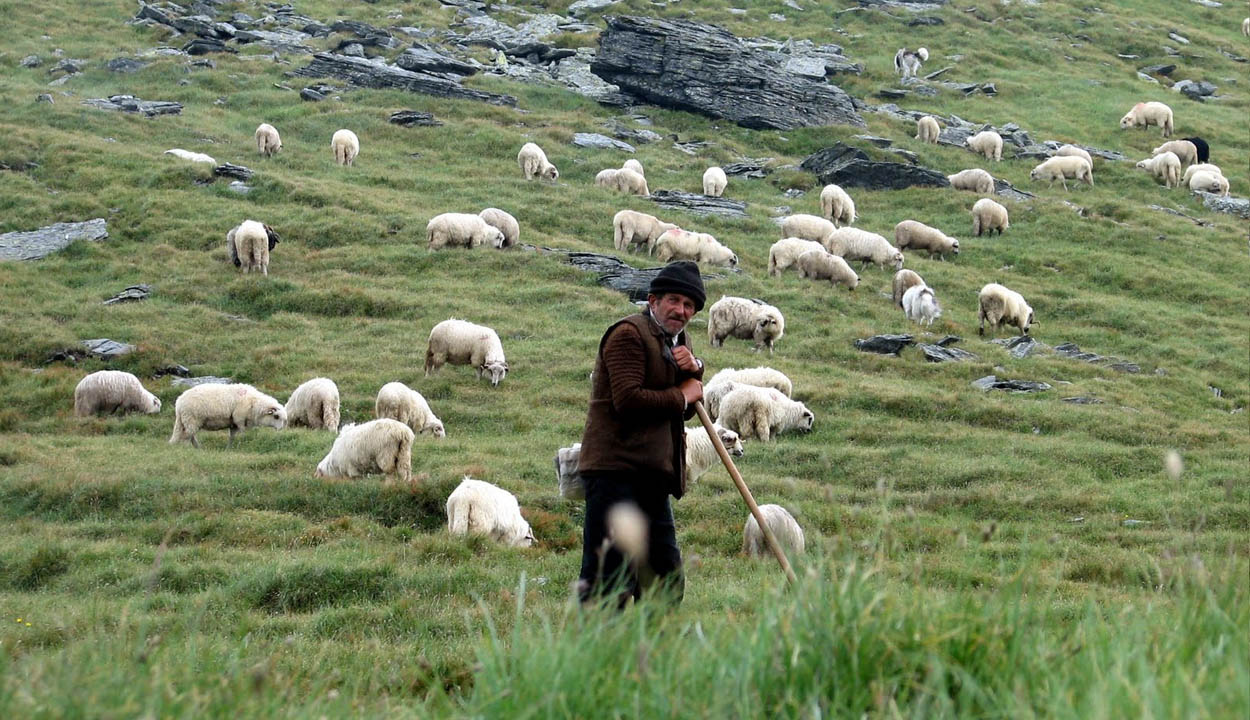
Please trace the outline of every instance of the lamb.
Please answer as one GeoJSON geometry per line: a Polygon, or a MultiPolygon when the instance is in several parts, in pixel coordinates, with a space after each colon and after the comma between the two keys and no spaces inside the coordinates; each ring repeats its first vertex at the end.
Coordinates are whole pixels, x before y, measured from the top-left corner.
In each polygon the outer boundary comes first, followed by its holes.
{"type": "Polygon", "coordinates": [[[897,307],[903,308],[903,296],[907,290],[914,286],[922,286],[926,284],[920,275],[911,270],[903,269],[896,272],[892,280],[892,300],[897,307]]]}
{"type": "Polygon", "coordinates": [[[979,335],[983,335],[986,321],[991,323],[991,334],[996,333],[1000,324],[1016,325],[1024,336],[1028,334],[1030,326],[1037,323],[1032,309],[1020,294],[996,283],[991,283],[984,286],[979,293],[979,335]]]}
{"type": "Polygon", "coordinates": [[[429,250],[436,250],[448,246],[460,246],[474,248],[485,245],[497,248],[503,248],[506,241],[504,232],[485,221],[481,216],[464,213],[446,213],[435,216],[427,224],[427,246],[429,250]]]}
{"type": "MultiPolygon", "coordinates": [[[[709,470],[721,461],[713,443],[705,427],[685,427],[685,463],[682,484],[683,492],[709,470]]],[[[737,433],[717,425],[713,426],[728,454],[737,457],[743,456],[744,452],[741,440],[737,433]]]]}
{"type": "Polygon", "coordinates": [[[902,268],[904,261],[904,254],[893,246],[881,235],[850,227],[844,227],[837,230],[830,239],[826,247],[830,252],[847,260],[859,260],[873,263],[882,268],[889,264],[897,270],[902,268]]]}
{"type": "MultiPolygon", "coordinates": [[[[761,515],[783,552],[791,554],[802,554],[805,550],[804,533],[792,515],[784,508],[775,504],[759,505],[761,515]]],[[[753,513],[748,515],[743,534],[743,553],[751,557],[763,557],[770,556],[772,551],[768,546],[758,522],[753,513]]]]}
{"type": "Polygon", "coordinates": [[[258,152],[268,158],[270,158],[282,149],[282,145],[279,133],[273,126],[267,123],[261,123],[255,131],[254,136],[258,152]]]}
{"type": "Polygon", "coordinates": [[[965,144],[971,151],[983,155],[988,159],[996,161],[1001,161],[1003,142],[1002,137],[996,132],[992,130],[985,130],[966,139],[965,144]]]}
{"type": "Polygon", "coordinates": [[[716,197],[721,197],[727,185],[727,178],[725,173],[722,168],[714,166],[707,169],[703,176],[703,194],[707,196],[716,197]]]}
{"type": "Polygon", "coordinates": [[[446,434],[444,424],[432,411],[426,399],[418,392],[399,382],[391,382],[384,385],[378,392],[375,403],[375,417],[393,419],[405,424],[417,434],[427,434],[437,438],[444,438],[446,434]]]}
{"type": "Polygon", "coordinates": [[[305,382],[296,388],[289,398],[284,409],[286,413],[288,426],[306,426],[313,429],[323,429],[337,432],[340,421],[340,395],[336,384],[329,378],[320,377],[305,382]]]}
{"type": "Polygon", "coordinates": [[[829,184],[823,188],[820,197],[823,218],[832,222],[837,226],[853,224],[857,218],[856,208],[853,200],[849,194],[839,186],[835,184],[829,184]]]}
{"type": "Polygon", "coordinates": [[[466,475],[460,484],[449,496],[446,506],[449,532],[453,535],[483,534],[510,547],[531,547],[535,541],[531,527],[523,517],[516,497],[507,491],[492,484],[474,479],[466,475]]]}
{"type": "Polygon", "coordinates": [[[628,194],[650,197],[648,185],[644,176],[632,170],[625,168],[619,169],[606,169],[599,172],[594,180],[596,185],[628,194]]]}
{"type": "Polygon", "coordinates": [[[1153,102],[1136,103],[1132,109],[1120,119],[1120,129],[1126,129],[1132,127],[1147,127],[1151,125],[1160,126],[1163,138],[1173,135],[1173,112],[1165,103],[1153,102]]]}
{"type": "Polygon", "coordinates": [[[503,235],[503,241],[499,248],[504,249],[515,246],[519,240],[519,223],[513,215],[497,208],[490,207],[483,210],[477,215],[489,225],[498,229],[503,235]]]}
{"type": "Polygon", "coordinates": [[[985,170],[978,168],[966,169],[955,174],[947,176],[953,189],[971,191],[981,194],[989,194],[994,192],[995,187],[994,178],[985,170]]]}
{"type": "Polygon", "coordinates": [[[625,161],[622,166],[622,169],[630,169],[645,177],[644,169],[641,163],[636,159],[630,158],[625,161]]]}
{"type": "Polygon", "coordinates": [[[946,235],[937,229],[913,220],[903,220],[895,226],[896,247],[900,250],[911,248],[928,251],[930,257],[936,255],[943,260],[946,253],[952,253],[957,256],[960,252],[959,241],[955,238],[946,235]]]}
{"type": "Polygon", "coordinates": [[[1078,146],[1070,144],[1063,144],[1054,154],[1054,156],[1073,156],[1083,158],[1092,168],[1093,162],[1092,158],[1088,151],[1078,146]]]}
{"type": "Polygon", "coordinates": [[[837,228],[830,220],[812,215],[804,214],[796,214],[785,217],[781,222],[782,238],[797,238],[819,242],[827,248],[830,239],[837,228]]]}
{"type": "Polygon", "coordinates": [[[537,178],[549,180],[555,182],[559,176],[557,168],[549,162],[543,150],[536,143],[528,142],[523,145],[518,154],[517,161],[527,181],[537,178]]]}
{"type": "Polygon", "coordinates": [[[784,317],[778,309],[761,301],[731,296],[723,296],[709,308],[708,321],[708,334],[710,344],[714,347],[721,347],[725,338],[730,337],[754,340],[756,350],[767,347],[771,355],[775,344],[784,334],[784,317]]]}
{"type": "Polygon", "coordinates": [[[280,430],[285,426],[287,417],[283,405],[273,398],[246,384],[204,384],[190,388],[178,397],[175,404],[175,419],[170,444],[188,439],[195,448],[200,448],[196,434],[201,430],[229,429],[228,447],[232,447],[235,436],[253,426],[265,426],[280,430]]]}
{"type": "Polygon", "coordinates": [[[792,381],[783,373],[770,367],[758,367],[738,370],[731,368],[725,368],[715,374],[705,385],[709,386],[726,382],[738,383],[760,387],[770,387],[778,390],[788,397],[792,396],[792,381]]]}
{"type": "Polygon", "coordinates": [[[738,263],[738,257],[733,251],[721,244],[711,234],[686,231],[679,228],[664,231],[657,240],[654,249],[657,260],[665,264],[673,260],[691,260],[699,263],[735,267],[738,263]]]}
{"type": "Polygon", "coordinates": [[[359,140],[355,133],[347,129],[340,129],[333,134],[331,145],[337,165],[352,166],[360,148],[359,140]]]}
{"type": "Polygon", "coordinates": [[[1207,163],[1197,163],[1186,168],[1181,178],[1181,182],[1187,185],[1192,175],[1200,171],[1204,171],[1223,176],[1222,170],[1218,165],[1207,163]]]}
{"type": "Polygon", "coordinates": [[[147,414],[159,413],[161,409],[161,400],[146,390],[136,376],[127,372],[112,370],[102,370],[84,376],[77,385],[74,392],[74,413],[78,418],[101,413],[116,413],[141,412],[147,414]]]}
{"type": "Polygon", "coordinates": [[[1222,175],[1206,171],[1198,171],[1193,174],[1188,182],[1188,187],[1193,191],[1200,191],[1212,193],[1226,197],[1229,195],[1230,185],[1228,180],[1222,175]]]}
{"type": "Polygon", "coordinates": [[[937,144],[941,129],[939,123],[933,116],[923,116],[917,120],[917,134],[914,138],[925,143],[937,144]]]}
{"type": "Polygon", "coordinates": [[[1182,164],[1184,166],[1195,164],[1198,162],[1198,152],[1197,147],[1193,142],[1186,140],[1172,140],[1164,143],[1152,150],[1152,155],[1157,155],[1166,152],[1171,152],[1175,154],[1182,164]]]}
{"type": "Polygon", "coordinates": [[[894,66],[897,73],[901,74],[903,80],[915,77],[923,62],[928,60],[929,54],[926,48],[921,47],[914,51],[909,50],[905,48],[900,48],[894,57],[894,66]]]}
{"type": "MultiPolygon", "coordinates": [[[[1163,180],[1166,187],[1171,188],[1178,187],[1182,181],[1180,174],[1181,163],[1178,157],[1172,152],[1164,152],[1136,163],[1136,167],[1148,171],[1156,178],[1163,180]]],[[[1184,182],[1188,182],[1189,173],[1187,170],[1184,182]]],[[[1190,169],[1198,166],[1194,165],[1190,169]]]]}
{"type": "Polygon", "coordinates": [[[238,226],[230,230],[226,237],[228,253],[232,263],[247,273],[259,269],[266,277],[271,252],[280,240],[278,234],[269,226],[253,220],[245,220],[238,226]]]}
{"type": "Polygon", "coordinates": [[[1030,173],[1030,180],[1049,180],[1049,186],[1053,186],[1053,181],[1058,178],[1066,191],[1066,179],[1071,178],[1087,181],[1092,187],[1093,183],[1091,163],[1079,156],[1060,156],[1056,155],[1037,165],[1030,173]]]}
{"type": "Polygon", "coordinates": [[[318,478],[343,477],[359,477],[372,473],[395,476],[397,480],[414,485],[411,472],[411,456],[414,433],[409,427],[397,421],[383,418],[359,424],[348,424],[341,429],[329,453],[318,463],[314,476],[318,478]]]}
{"type": "Polygon", "coordinates": [[[827,252],[822,244],[816,241],[790,237],[777,241],[770,247],[768,265],[768,272],[770,276],[780,276],[784,270],[796,264],[799,256],[809,251],[816,250],[823,252],[827,252]]]}
{"type": "Polygon", "coordinates": [[[810,250],[799,256],[797,262],[799,277],[817,280],[828,280],[835,287],[839,284],[845,285],[849,290],[854,291],[859,282],[859,277],[850,267],[844,258],[826,251],[822,248],[818,250],[810,250]]]}
{"type": "Polygon", "coordinates": [[[1190,142],[1195,145],[1197,152],[1197,162],[1202,163],[1208,163],[1210,156],[1210,149],[1208,144],[1202,137],[1187,137],[1181,139],[1190,142]]]}
{"type": "Polygon", "coordinates": [[[996,229],[1000,236],[1009,226],[1009,219],[1007,209],[1002,205],[988,198],[982,198],[975,203],[972,209],[973,223],[972,231],[974,235],[979,236],[983,233],[990,234],[996,229]]]}
{"type": "Polygon", "coordinates": [[[742,439],[756,438],[767,442],[774,436],[790,430],[810,432],[814,421],[814,415],[802,402],[791,400],[775,389],[754,387],[749,385],[740,385],[721,399],[718,421],[722,426],[737,432],[742,439]]]}
{"type": "Polygon", "coordinates": [[[214,158],[206,154],[186,150],[179,148],[173,148],[164,152],[164,154],[169,154],[174,156],[191,162],[204,163],[216,166],[218,163],[214,158]]]}
{"type": "Polygon", "coordinates": [[[447,363],[455,365],[470,365],[475,369],[477,378],[481,379],[485,374],[489,374],[492,387],[496,387],[506,376],[508,366],[499,336],[493,329],[453,318],[439,323],[431,330],[425,362],[425,374],[427,378],[447,363]]]}
{"type": "Polygon", "coordinates": [[[905,315],[912,322],[929,326],[941,316],[941,308],[937,302],[935,292],[926,285],[916,285],[907,289],[902,298],[902,303],[905,315]]]}
{"type": "Polygon", "coordinates": [[[614,239],[614,247],[619,251],[624,251],[628,248],[635,245],[644,245],[650,254],[653,250],[656,241],[665,231],[678,229],[677,225],[662,221],[652,215],[632,210],[621,210],[613,218],[614,239]]]}

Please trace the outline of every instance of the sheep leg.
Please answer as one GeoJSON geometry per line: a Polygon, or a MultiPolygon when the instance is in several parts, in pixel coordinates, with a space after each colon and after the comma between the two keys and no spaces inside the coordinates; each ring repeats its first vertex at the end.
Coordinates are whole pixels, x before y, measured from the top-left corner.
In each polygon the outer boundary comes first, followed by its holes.
{"type": "Polygon", "coordinates": [[[231,426],[229,430],[228,448],[232,448],[233,444],[237,431],[235,427],[231,426]]]}
{"type": "Polygon", "coordinates": [[[191,443],[196,449],[200,449],[200,446],[198,442],[196,434],[192,432],[189,437],[191,443]]]}

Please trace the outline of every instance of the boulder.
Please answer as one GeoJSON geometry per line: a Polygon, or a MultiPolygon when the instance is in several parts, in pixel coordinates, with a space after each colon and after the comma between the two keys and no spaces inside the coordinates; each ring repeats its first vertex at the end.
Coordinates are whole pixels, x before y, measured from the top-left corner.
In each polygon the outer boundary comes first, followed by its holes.
{"type": "Polygon", "coordinates": [[[1192,191],[1193,194],[1200,197],[1205,207],[1217,212],[1236,215],[1244,219],[1250,219],[1250,199],[1235,197],[1225,197],[1203,191],[1192,191]]]}
{"type": "Polygon", "coordinates": [[[1168,76],[1178,67],[1174,64],[1157,64],[1140,68],[1139,72],[1149,75],[1157,75],[1168,76]]]}
{"type": "Polygon", "coordinates": [[[733,176],[762,179],[772,172],[771,168],[766,167],[766,163],[770,162],[773,158],[764,158],[756,160],[750,159],[738,162],[731,163],[721,166],[727,176],[733,176]]]}
{"type": "Polygon", "coordinates": [[[411,110],[400,110],[391,114],[388,120],[391,123],[400,125],[404,127],[427,126],[441,126],[445,123],[434,118],[433,113],[411,110]]]}
{"type": "Polygon", "coordinates": [[[20,61],[19,66],[27,68],[36,68],[42,66],[42,61],[38,55],[32,55],[34,54],[23,57],[20,61]]]}
{"type": "Polygon", "coordinates": [[[22,231],[0,234],[0,260],[31,260],[38,259],[65,248],[77,240],[83,240],[97,242],[109,238],[106,219],[97,218],[85,222],[67,223],[58,223],[31,231],[22,231]]]}
{"type": "Polygon", "coordinates": [[[255,172],[246,167],[229,163],[224,163],[215,167],[213,171],[214,176],[219,177],[227,177],[242,181],[250,180],[255,172]]]}
{"type": "Polygon", "coordinates": [[[1008,338],[1001,338],[990,341],[996,344],[1002,345],[1008,350],[1009,354],[1018,359],[1022,359],[1045,347],[1036,341],[1032,336],[1025,335],[1008,338]]]}
{"type": "Polygon", "coordinates": [[[183,51],[191,55],[199,55],[224,52],[237,53],[235,49],[227,46],[222,40],[214,38],[196,37],[182,47],[183,51]]]}
{"type": "MultiPolygon", "coordinates": [[[[568,252],[568,262],[578,268],[587,271],[599,273],[599,284],[626,294],[631,301],[638,302],[647,300],[650,283],[662,268],[658,267],[638,269],[626,264],[614,256],[584,252],[568,252]]],[[[705,272],[701,274],[705,280],[709,278],[719,278],[724,276],[705,272]]]]}
{"type": "Polygon", "coordinates": [[[151,286],[146,284],[130,285],[111,298],[103,301],[104,306],[105,305],[142,300],[146,300],[151,295],[151,286]]]}
{"type": "Polygon", "coordinates": [[[280,52],[289,52],[305,54],[315,53],[315,49],[304,43],[314,36],[308,32],[303,32],[287,28],[278,28],[270,30],[239,30],[234,37],[239,44],[256,44],[280,52]]]}
{"type": "Polygon", "coordinates": [[[137,348],[133,345],[127,344],[104,338],[81,341],[81,345],[85,348],[90,355],[104,359],[111,359],[134,352],[137,348]]]}
{"type": "Polygon", "coordinates": [[[318,83],[308,87],[303,88],[300,92],[300,98],[305,101],[322,101],[337,89],[333,86],[322,83],[318,83]]]}
{"type": "Polygon", "coordinates": [[[574,134],[572,144],[579,147],[602,149],[616,149],[631,153],[637,152],[635,148],[627,143],[606,136],[598,133],[579,133],[574,134]]]}
{"type": "Polygon", "coordinates": [[[123,57],[119,57],[111,60],[106,63],[106,68],[111,71],[122,73],[132,73],[141,70],[147,66],[147,64],[131,58],[123,57]]]}
{"type": "Polygon", "coordinates": [[[1052,386],[1044,382],[1021,380],[1001,380],[992,374],[971,382],[973,386],[985,391],[992,390],[1002,390],[1020,393],[1039,392],[1049,390],[1052,386]]]}
{"type": "Polygon", "coordinates": [[[1055,347],[1054,352],[1062,357],[1095,364],[1101,364],[1121,372],[1136,374],[1141,370],[1139,365],[1114,357],[1097,355],[1096,353],[1084,352],[1074,343],[1065,343],[1055,347]]]}
{"type": "MultiPolygon", "coordinates": [[[[549,77],[575,92],[605,105],[620,107],[627,107],[636,103],[637,99],[630,95],[622,92],[619,86],[606,82],[591,71],[591,62],[596,54],[593,48],[578,48],[574,55],[558,59],[550,67],[549,77]]],[[[626,137],[621,139],[636,139],[643,142],[650,142],[661,138],[657,135],[650,133],[656,136],[650,140],[626,137]]]]}
{"type": "Polygon", "coordinates": [[[451,73],[463,76],[469,76],[478,72],[478,65],[458,60],[425,45],[414,43],[414,45],[401,53],[395,60],[395,65],[403,69],[420,72],[428,72],[451,73]]]}
{"type": "Polygon", "coordinates": [[[591,12],[599,12],[621,0],[577,0],[568,6],[567,11],[571,16],[577,17],[581,17],[591,12]]]}
{"type": "Polygon", "coordinates": [[[906,347],[914,342],[914,336],[910,334],[887,334],[874,336],[864,339],[858,339],[854,341],[854,346],[861,351],[877,353],[898,355],[906,347]]]}
{"type": "Polygon", "coordinates": [[[516,97],[466,88],[455,81],[427,73],[409,71],[395,66],[371,62],[367,60],[328,53],[316,53],[309,65],[296,71],[296,75],[315,78],[324,77],[335,77],[356,86],[382,89],[391,88],[401,89],[443,97],[477,100],[497,105],[516,106],[516,97]]]}
{"type": "Polygon", "coordinates": [[[652,201],[665,207],[679,209],[701,215],[716,215],[735,218],[746,218],[745,202],[738,201],[725,198],[715,198],[699,194],[675,190],[653,190],[650,197],[652,201]]]}
{"type": "Polygon", "coordinates": [[[915,346],[922,351],[927,361],[932,362],[949,362],[974,361],[979,359],[976,355],[962,349],[953,347],[945,347],[935,344],[920,343],[915,346]]]}

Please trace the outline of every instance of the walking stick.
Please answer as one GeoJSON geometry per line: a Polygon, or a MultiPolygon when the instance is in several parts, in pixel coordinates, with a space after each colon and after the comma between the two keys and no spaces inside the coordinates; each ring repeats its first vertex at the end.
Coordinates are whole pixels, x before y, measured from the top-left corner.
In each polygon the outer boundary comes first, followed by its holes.
{"type": "Polygon", "coordinates": [[[711,419],[701,401],[695,401],[695,409],[722,461],[759,526],[770,549],[777,559],[791,586],[798,582],[786,556],[780,547],[774,535],[763,517],[758,505],[715,430],[711,419]]]}

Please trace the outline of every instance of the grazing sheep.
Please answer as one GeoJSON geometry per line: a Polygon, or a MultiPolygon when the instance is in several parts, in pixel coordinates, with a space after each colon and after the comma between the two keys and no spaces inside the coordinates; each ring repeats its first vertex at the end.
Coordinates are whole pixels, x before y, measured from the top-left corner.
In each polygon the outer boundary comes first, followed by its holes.
{"type": "Polygon", "coordinates": [[[902,298],[902,303],[905,315],[913,323],[931,326],[933,322],[941,316],[941,309],[937,301],[934,291],[926,285],[916,285],[907,289],[902,298]]]}
{"type": "Polygon", "coordinates": [[[1198,162],[1198,152],[1197,147],[1193,142],[1186,140],[1172,140],[1164,143],[1152,150],[1152,155],[1157,155],[1166,152],[1171,152],[1175,154],[1184,167],[1198,162]]]}
{"type": "Polygon", "coordinates": [[[173,148],[164,152],[164,154],[169,154],[174,156],[191,162],[204,163],[216,166],[218,163],[214,158],[206,154],[186,150],[179,148],[173,148]]]}
{"type": "Polygon", "coordinates": [[[614,241],[614,247],[619,251],[624,251],[628,248],[635,245],[644,245],[650,255],[653,250],[656,241],[665,231],[678,229],[677,225],[662,221],[652,215],[632,210],[621,210],[613,217],[614,241]]]}
{"type": "Polygon", "coordinates": [[[768,266],[768,272],[770,276],[780,276],[782,271],[796,264],[799,256],[808,251],[815,250],[827,252],[820,242],[791,237],[777,241],[770,248],[768,266]]]}
{"type": "Polygon", "coordinates": [[[536,178],[556,181],[560,175],[554,165],[549,162],[543,150],[536,143],[528,142],[521,147],[517,157],[518,163],[527,181],[536,178]]]}
{"type": "Polygon", "coordinates": [[[923,116],[917,120],[917,134],[914,138],[925,143],[937,144],[941,129],[939,123],[933,116],[923,116]]]}
{"type": "Polygon", "coordinates": [[[978,318],[980,323],[979,334],[984,335],[985,324],[988,319],[991,325],[991,334],[995,334],[1000,324],[1016,325],[1024,336],[1028,334],[1030,326],[1037,323],[1031,308],[1020,294],[996,283],[991,283],[984,286],[979,293],[979,309],[978,318]]]}
{"type": "Polygon", "coordinates": [[[1242,20],[1241,27],[1241,31],[1244,36],[1250,36],[1250,16],[1242,20]]]}
{"type": "Polygon", "coordinates": [[[343,477],[359,477],[373,473],[395,476],[399,481],[414,484],[411,473],[411,455],[414,433],[409,427],[397,421],[383,418],[359,424],[348,424],[341,429],[329,452],[318,464],[314,476],[318,478],[343,477]]]}
{"type": "Polygon", "coordinates": [[[235,436],[252,426],[266,426],[281,430],[286,425],[286,413],[283,405],[273,398],[246,384],[204,384],[190,388],[178,397],[175,404],[175,416],[170,445],[187,438],[198,449],[197,433],[201,430],[214,430],[229,429],[228,447],[232,447],[235,436]]]}
{"type": "Polygon", "coordinates": [[[1066,191],[1066,178],[1072,178],[1085,181],[1092,186],[1093,184],[1091,164],[1083,158],[1078,156],[1060,156],[1056,155],[1037,165],[1030,173],[1030,180],[1049,180],[1049,186],[1053,186],[1053,181],[1058,178],[1066,191]]]}
{"type": "Polygon", "coordinates": [[[1210,156],[1210,149],[1208,144],[1202,137],[1187,137],[1181,139],[1193,143],[1197,151],[1197,163],[1208,163],[1210,156]]]}
{"type": "MultiPolygon", "coordinates": [[[[853,224],[858,217],[853,199],[846,191],[836,184],[828,184],[822,189],[820,197],[823,218],[832,222],[835,226],[853,224]]],[[[818,240],[820,238],[807,238],[818,240]]]]}
{"type": "Polygon", "coordinates": [[[737,432],[742,439],[756,438],[767,442],[774,436],[790,430],[811,431],[815,415],[801,402],[792,400],[775,389],[740,384],[721,399],[718,421],[722,426],[737,432]]]}
{"type": "Polygon", "coordinates": [[[1054,156],[1071,156],[1080,157],[1086,160],[1092,168],[1093,161],[1091,156],[1088,151],[1078,146],[1071,144],[1064,144],[1054,152],[1054,156]]]}
{"type": "Polygon", "coordinates": [[[649,197],[650,195],[646,180],[644,176],[632,170],[625,168],[616,169],[612,168],[600,171],[596,176],[595,185],[629,194],[649,197]]]}
{"type": "Polygon", "coordinates": [[[903,308],[903,297],[907,290],[915,286],[925,286],[926,284],[920,275],[909,269],[905,269],[897,271],[892,280],[892,300],[897,307],[903,308]]]}
{"type": "Polygon", "coordinates": [[[778,390],[788,397],[792,395],[792,381],[783,373],[770,367],[758,367],[743,369],[725,368],[715,374],[706,384],[710,386],[718,383],[729,382],[739,383],[759,387],[770,387],[778,390]]]}
{"type": "Polygon", "coordinates": [[[645,177],[644,169],[641,163],[636,159],[630,158],[625,161],[622,166],[622,169],[630,169],[645,177]]]}
{"type": "Polygon", "coordinates": [[[1198,171],[1193,174],[1187,184],[1192,191],[1203,191],[1227,197],[1229,195],[1230,185],[1228,180],[1223,175],[1206,171],[1198,171]]]}
{"type": "Polygon", "coordinates": [[[722,379],[718,380],[714,378],[712,382],[705,383],[703,389],[703,403],[710,417],[715,418],[719,417],[721,399],[738,387],[738,383],[722,379]]]}
{"type": "Polygon", "coordinates": [[[429,250],[436,250],[448,246],[460,246],[474,248],[485,245],[496,248],[503,248],[506,241],[504,232],[487,222],[481,216],[462,213],[446,213],[435,216],[427,224],[427,246],[429,250]]]}
{"type": "Polygon", "coordinates": [[[153,394],[147,391],[136,376],[127,372],[111,370],[102,370],[87,375],[80,380],[74,391],[74,413],[78,418],[101,413],[116,413],[141,412],[147,414],[160,413],[161,401],[153,394]]]}
{"type": "Polygon", "coordinates": [[[514,246],[519,240],[519,224],[514,216],[500,209],[491,207],[483,210],[477,215],[489,225],[498,229],[503,235],[503,241],[499,248],[504,249],[514,246]]]}
{"type": "Polygon", "coordinates": [[[707,196],[716,197],[721,197],[727,185],[727,178],[725,173],[722,168],[714,166],[707,169],[703,176],[703,194],[707,196]]]}
{"type": "MultiPolygon", "coordinates": [[[[766,524],[783,552],[793,555],[805,553],[804,533],[792,515],[784,508],[774,503],[758,506],[766,524]]],[[[742,552],[751,557],[760,557],[771,556],[772,551],[768,546],[763,533],[753,513],[749,513],[744,527],[742,552]]]]}
{"type": "Polygon", "coordinates": [[[322,377],[303,382],[290,396],[284,408],[286,413],[288,426],[306,426],[313,429],[323,429],[337,432],[340,421],[340,399],[339,390],[333,380],[322,377]]]}
{"type": "Polygon", "coordinates": [[[989,194],[994,192],[995,187],[994,178],[985,170],[978,168],[966,169],[955,174],[947,176],[953,189],[971,191],[981,194],[989,194]]]}
{"type": "Polygon", "coordinates": [[[1009,218],[1007,210],[1004,206],[988,198],[982,198],[975,203],[972,209],[973,223],[972,231],[974,235],[979,236],[983,233],[992,233],[996,229],[1000,236],[1009,226],[1009,218]]]}
{"type": "Polygon", "coordinates": [[[856,228],[844,227],[837,229],[826,245],[828,251],[849,261],[856,260],[873,263],[883,269],[888,265],[898,269],[902,268],[904,261],[903,253],[891,245],[883,236],[856,228]]]}
{"type": "Polygon", "coordinates": [[[226,237],[228,253],[233,264],[247,274],[253,270],[259,270],[266,276],[271,253],[280,239],[277,233],[269,226],[253,220],[245,220],[238,226],[230,230],[226,237]]]}
{"type": "Polygon", "coordinates": [[[831,220],[807,214],[795,214],[783,218],[781,225],[782,238],[798,238],[818,242],[827,248],[830,239],[837,228],[831,220]]]}
{"type": "Polygon", "coordinates": [[[1197,163],[1186,168],[1180,182],[1187,185],[1193,174],[1202,171],[1210,172],[1219,175],[1223,176],[1224,174],[1218,165],[1207,163],[1197,163]]]}
{"type": "MultiPolygon", "coordinates": [[[[1181,162],[1173,152],[1164,152],[1147,159],[1137,162],[1135,167],[1148,171],[1156,178],[1163,180],[1166,187],[1171,188],[1178,187],[1182,181],[1180,177],[1181,162]]],[[[1187,170],[1185,183],[1190,175],[1187,170]]],[[[1191,169],[1198,166],[1191,166],[1191,169]]]]}
{"type": "Polygon", "coordinates": [[[261,123],[255,131],[254,136],[258,152],[268,158],[270,158],[281,150],[282,144],[278,131],[271,125],[267,123],[261,123]]]}
{"type": "Polygon", "coordinates": [[[721,244],[711,234],[686,231],[679,228],[675,228],[666,231],[660,235],[653,248],[658,262],[667,263],[674,260],[691,260],[699,263],[735,267],[738,263],[738,257],[733,251],[721,244]]]}
{"type": "Polygon", "coordinates": [[[929,54],[926,48],[921,47],[916,50],[912,51],[906,48],[900,48],[894,57],[894,65],[896,72],[900,74],[903,80],[915,77],[923,62],[928,60],[929,54]]]}
{"type": "Polygon", "coordinates": [[[853,292],[859,283],[859,277],[850,267],[844,258],[826,251],[823,248],[819,250],[810,250],[800,255],[797,261],[798,273],[801,278],[809,278],[815,280],[829,280],[832,285],[836,286],[840,284],[844,285],[853,292]]]}
{"type": "Polygon", "coordinates": [[[756,350],[767,347],[771,354],[775,344],[784,334],[784,317],[777,308],[760,301],[738,297],[724,296],[709,308],[708,321],[708,334],[710,344],[714,347],[720,347],[726,337],[754,340],[756,350]]]}
{"type": "MultiPolygon", "coordinates": [[[[682,484],[683,492],[714,466],[722,462],[705,427],[685,427],[685,460],[682,484]]],[[[726,450],[731,456],[740,457],[744,452],[740,437],[733,431],[714,424],[713,427],[726,450]]]]}
{"type": "Polygon", "coordinates": [[[446,506],[449,532],[457,536],[465,536],[471,533],[487,535],[493,540],[512,547],[531,547],[535,541],[531,527],[523,517],[516,497],[507,491],[492,484],[465,476],[461,483],[449,496],[446,506]]]}
{"type": "Polygon", "coordinates": [[[444,424],[432,411],[426,399],[418,392],[399,382],[391,382],[384,385],[378,392],[375,403],[375,418],[389,418],[405,424],[417,434],[429,434],[436,438],[444,438],[446,434],[444,424]]]}
{"type": "Polygon", "coordinates": [[[1147,127],[1151,125],[1160,126],[1163,138],[1173,135],[1173,112],[1165,103],[1153,102],[1136,103],[1131,110],[1122,117],[1119,124],[1121,129],[1126,129],[1132,127],[1147,127]]]}
{"type": "Polygon", "coordinates": [[[896,247],[900,250],[908,249],[927,250],[930,257],[936,255],[943,260],[946,253],[952,253],[958,256],[960,249],[958,239],[946,235],[937,229],[913,220],[903,220],[895,226],[896,247]]]}
{"type": "Polygon", "coordinates": [[[355,133],[347,129],[340,129],[333,134],[331,145],[336,163],[345,166],[353,166],[355,158],[358,154],[360,149],[359,139],[355,133]]]}
{"type": "Polygon", "coordinates": [[[997,132],[990,130],[985,130],[966,139],[965,144],[971,151],[983,155],[988,159],[1001,162],[1003,139],[997,132]]]}
{"type": "Polygon", "coordinates": [[[426,377],[440,369],[444,364],[469,365],[474,367],[478,380],[488,373],[493,388],[505,378],[508,367],[500,339],[494,329],[455,319],[449,319],[439,323],[431,330],[424,367],[426,377]]]}

